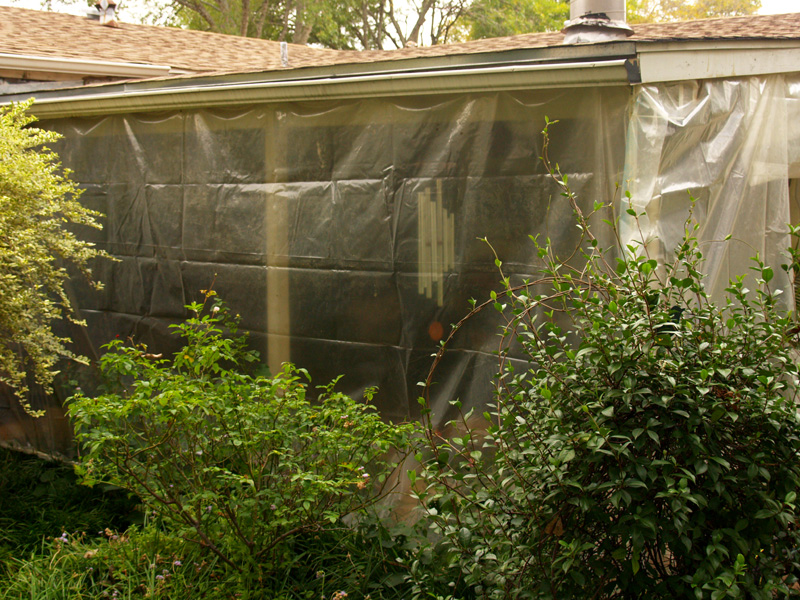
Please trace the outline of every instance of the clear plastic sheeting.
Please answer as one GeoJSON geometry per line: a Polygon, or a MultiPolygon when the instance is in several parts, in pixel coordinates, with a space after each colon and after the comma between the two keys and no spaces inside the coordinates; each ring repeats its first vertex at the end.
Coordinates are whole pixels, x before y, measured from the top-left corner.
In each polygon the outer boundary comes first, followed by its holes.
{"type": "MultiPolygon", "coordinates": [[[[629,88],[470,94],[443,97],[286,103],[231,110],[209,110],[57,120],[45,124],[66,136],[56,149],[85,190],[82,201],[106,215],[103,232],[81,232],[119,260],[97,262],[95,275],[106,287],[97,293],[76,279],[73,292],[88,328],[77,349],[94,357],[110,339],[133,337],[157,352],[174,352],[178,343],[167,327],[185,317],[184,307],[212,285],[250,334],[252,343],[273,372],[285,360],[307,368],[318,385],[343,374],[339,389],[357,395],[370,385],[380,388],[375,402],[388,419],[418,416],[418,383],[426,378],[440,337],[470,309],[469,298],[485,299],[501,282],[491,249],[477,238],[487,238],[503,261],[506,274],[521,277],[535,272],[536,251],[528,235],[548,236],[561,251],[574,250],[578,232],[569,207],[539,161],[545,116],[561,121],[553,127],[550,152],[586,204],[611,199],[622,172],[629,88]]],[[[448,418],[448,401],[459,397],[467,406],[491,403],[498,342],[498,318],[487,311],[462,331],[437,371],[432,396],[438,419],[448,418]]],[[[14,419],[13,411],[0,411],[0,422],[14,419]]]]}
{"type": "Polygon", "coordinates": [[[627,243],[646,239],[650,254],[662,260],[671,256],[681,238],[694,199],[693,217],[701,227],[697,233],[706,262],[703,267],[708,276],[706,283],[713,297],[721,299],[731,278],[749,273],[750,258],[757,255],[774,267],[773,289],[784,289],[783,301],[787,309],[793,306],[792,276],[778,267],[788,262],[785,250],[790,244],[787,223],[799,223],[797,209],[790,209],[789,180],[800,176],[800,76],[774,76],[639,86],[634,99],[628,131],[624,181],[636,213],[645,213],[638,224],[621,210],[623,240],[627,243]]]}

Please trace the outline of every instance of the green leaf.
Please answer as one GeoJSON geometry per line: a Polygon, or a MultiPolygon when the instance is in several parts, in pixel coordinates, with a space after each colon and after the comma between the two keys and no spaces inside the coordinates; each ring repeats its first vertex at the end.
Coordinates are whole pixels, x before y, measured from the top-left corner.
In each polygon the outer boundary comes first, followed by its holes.
{"type": "Polygon", "coordinates": [[[463,527],[459,529],[458,538],[460,543],[464,546],[469,546],[472,540],[472,532],[467,527],[463,527]]]}
{"type": "Polygon", "coordinates": [[[645,488],[649,487],[642,481],[634,478],[630,478],[625,480],[625,486],[632,488],[645,488]]]}

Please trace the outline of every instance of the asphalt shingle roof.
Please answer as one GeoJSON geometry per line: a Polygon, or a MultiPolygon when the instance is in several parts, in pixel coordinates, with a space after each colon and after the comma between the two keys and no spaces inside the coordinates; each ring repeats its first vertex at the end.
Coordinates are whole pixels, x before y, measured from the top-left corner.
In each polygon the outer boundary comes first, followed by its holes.
{"type": "MultiPolygon", "coordinates": [[[[800,12],[790,14],[718,18],[683,22],[633,25],[634,34],[627,39],[634,42],[694,41],[711,40],[800,40],[800,12]]],[[[380,60],[492,52],[498,52],[528,48],[543,48],[564,45],[564,33],[555,32],[551,33],[535,33],[473,41],[463,43],[424,47],[408,48],[386,52],[376,51],[349,53],[351,62],[366,62],[380,60]]]]}
{"type": "MultiPolygon", "coordinates": [[[[276,42],[196,31],[121,23],[118,28],[106,27],[85,17],[0,6],[0,53],[157,64],[193,72],[249,72],[281,69],[280,44],[276,42]]],[[[563,45],[564,35],[557,32],[527,34],[437,46],[405,48],[401,50],[360,52],[327,50],[288,44],[289,68],[384,61],[552,47],[563,45]]],[[[794,14],[723,18],[673,23],[632,25],[635,33],[628,40],[643,43],[670,41],[731,40],[800,40],[800,13],[794,14]]]]}
{"type": "MultiPolygon", "coordinates": [[[[209,72],[227,70],[269,70],[281,68],[280,46],[278,42],[196,31],[122,23],[116,28],[100,25],[98,21],[79,16],[9,7],[0,7],[0,53],[37,56],[167,65],[179,69],[196,72],[209,72]]],[[[289,44],[289,51],[295,66],[327,63],[337,55],[336,51],[289,44]]]]}

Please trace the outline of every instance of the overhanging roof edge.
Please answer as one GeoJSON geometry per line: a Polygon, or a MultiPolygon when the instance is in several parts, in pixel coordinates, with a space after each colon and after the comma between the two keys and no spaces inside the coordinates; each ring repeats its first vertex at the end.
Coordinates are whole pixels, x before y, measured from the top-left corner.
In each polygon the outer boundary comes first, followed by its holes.
{"type": "Polygon", "coordinates": [[[331,68],[329,76],[298,77],[260,81],[226,82],[223,77],[210,78],[208,84],[202,84],[203,79],[194,78],[184,86],[176,85],[174,80],[164,80],[166,86],[154,88],[145,81],[140,85],[136,82],[111,87],[113,91],[96,87],[72,90],[70,94],[49,91],[46,97],[38,98],[31,111],[39,118],[58,118],[132,112],[140,112],[222,105],[229,106],[262,102],[440,94],[470,91],[487,91],[604,85],[626,85],[630,84],[625,58],[558,63],[494,65],[469,68],[399,71],[376,73],[338,74],[331,68]]]}
{"type": "Polygon", "coordinates": [[[120,62],[96,60],[91,61],[87,60],[63,57],[0,53],[0,68],[12,69],[26,71],[41,71],[80,75],[103,76],[154,77],[167,75],[170,71],[170,67],[165,65],[120,62]]]}

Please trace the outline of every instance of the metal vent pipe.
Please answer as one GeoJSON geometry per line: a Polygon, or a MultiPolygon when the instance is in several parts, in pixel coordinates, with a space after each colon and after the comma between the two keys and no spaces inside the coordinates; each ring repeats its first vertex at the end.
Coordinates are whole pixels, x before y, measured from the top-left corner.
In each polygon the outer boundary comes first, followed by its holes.
{"type": "Polygon", "coordinates": [[[626,18],[626,0],[570,0],[570,20],[578,19],[587,15],[598,15],[603,14],[612,21],[625,22],[626,18]]]}
{"type": "Polygon", "coordinates": [[[565,27],[562,31],[565,35],[565,44],[596,43],[621,40],[633,34],[633,30],[625,23],[626,17],[626,0],[570,0],[570,20],[566,22],[565,27]]]}

